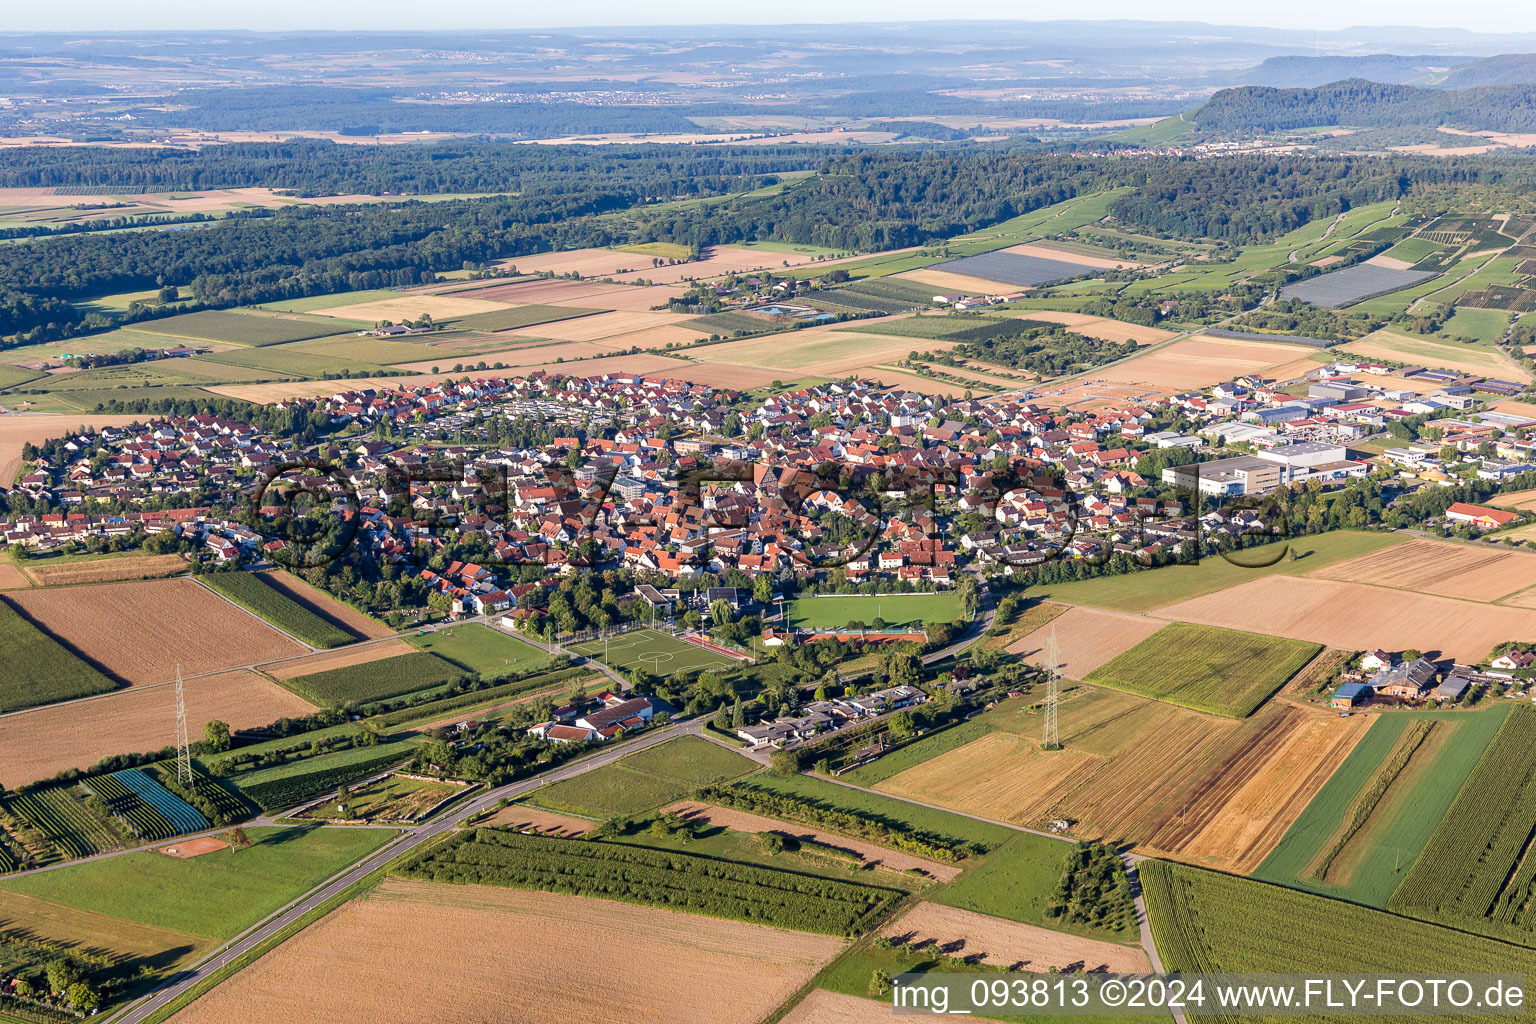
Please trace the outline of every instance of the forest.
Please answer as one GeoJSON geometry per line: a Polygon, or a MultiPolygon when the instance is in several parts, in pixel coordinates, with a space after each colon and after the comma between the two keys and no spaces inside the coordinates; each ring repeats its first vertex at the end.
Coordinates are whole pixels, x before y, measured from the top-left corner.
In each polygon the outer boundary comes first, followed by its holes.
{"type": "Polygon", "coordinates": [[[1376,127],[1447,125],[1506,132],[1529,132],[1536,129],[1536,85],[1524,84],[1486,86],[1472,89],[1437,90],[1351,79],[1315,88],[1280,89],[1254,86],[1222,90],[1191,116],[1206,131],[1251,132],[1280,131],[1314,126],[1337,125],[1376,127]]]}

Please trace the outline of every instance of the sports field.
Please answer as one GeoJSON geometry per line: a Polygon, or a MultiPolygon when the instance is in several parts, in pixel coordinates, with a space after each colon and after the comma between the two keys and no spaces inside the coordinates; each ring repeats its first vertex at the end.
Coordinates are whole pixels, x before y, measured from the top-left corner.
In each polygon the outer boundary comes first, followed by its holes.
{"type": "Polygon", "coordinates": [[[884,596],[857,595],[805,597],[790,602],[785,612],[790,626],[810,628],[836,628],[857,622],[870,626],[878,617],[888,625],[919,626],[927,622],[951,622],[963,617],[958,595],[952,593],[933,593],[884,596]]]}
{"type": "Polygon", "coordinates": [[[712,669],[726,670],[735,668],[738,663],[727,657],[688,643],[656,630],[644,629],[608,638],[571,646],[569,651],[593,658],[621,671],[637,667],[655,676],[670,676],[679,672],[712,669]]]}

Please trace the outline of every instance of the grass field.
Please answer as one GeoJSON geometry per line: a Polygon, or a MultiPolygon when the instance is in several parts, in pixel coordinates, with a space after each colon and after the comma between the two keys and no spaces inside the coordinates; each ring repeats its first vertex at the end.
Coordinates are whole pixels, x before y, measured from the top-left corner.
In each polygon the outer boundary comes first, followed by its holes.
{"type": "Polygon", "coordinates": [[[665,677],[684,671],[699,671],[707,669],[734,669],[739,663],[729,658],[655,630],[643,629],[601,640],[571,646],[569,650],[603,662],[620,671],[639,668],[655,676],[665,677]]]}
{"type": "MultiPolygon", "coordinates": [[[[243,788],[330,771],[372,761],[383,759],[385,754],[397,748],[400,759],[404,761],[412,748],[406,741],[381,742],[373,746],[358,746],[310,757],[303,757],[268,768],[263,768],[230,777],[233,781],[243,788]]],[[[288,746],[294,746],[293,738],[288,738],[288,746]]],[[[358,726],[348,726],[355,731],[358,726]]],[[[249,748],[240,748],[241,752],[249,748]]]]}
{"type": "Polygon", "coordinates": [[[594,818],[630,816],[679,800],[701,785],[737,778],[756,768],[756,764],[746,757],[698,737],[682,736],[623,758],[614,763],[573,778],[537,790],[528,802],[557,811],[568,811],[594,818]]]}
{"type": "Polygon", "coordinates": [[[335,358],[285,344],[258,348],[238,348],[197,358],[190,363],[198,365],[229,365],[269,371],[274,375],[315,378],[346,373],[376,375],[388,371],[386,364],[360,359],[335,358]]]}
{"type": "Polygon", "coordinates": [[[426,652],[418,652],[283,680],[282,684],[312,703],[323,706],[338,706],[349,703],[379,700],[451,682],[462,674],[460,668],[426,652]]]}
{"type": "Polygon", "coordinates": [[[332,648],[352,642],[355,638],[352,634],[293,601],[280,591],[268,585],[261,574],[245,572],[205,574],[198,580],[217,593],[255,614],[273,626],[313,647],[332,648]]]}
{"type": "Polygon", "coordinates": [[[1450,715],[1427,713],[1383,715],[1373,722],[1366,735],[1322,787],[1253,874],[1256,879],[1383,908],[1430,838],[1510,710],[1504,705],[1475,713],[1450,715]],[[1339,856],[1344,863],[1338,880],[1330,884],[1309,875],[1312,864],[1344,826],[1359,795],[1367,789],[1411,721],[1432,720],[1441,740],[1411,761],[1381,800],[1373,816],[1339,856]]]}
{"type": "Polygon", "coordinates": [[[1114,921],[1103,927],[1069,923],[1045,913],[1056,886],[1066,868],[1066,859],[1074,844],[1029,833],[1019,833],[933,897],[936,902],[951,906],[1034,925],[1114,941],[1135,941],[1134,925],[1117,926],[1114,921]]]}
{"type": "Polygon", "coordinates": [[[106,692],[116,688],[113,681],[72,653],[51,636],[33,625],[4,600],[0,598],[0,713],[106,692]]]}
{"type": "Polygon", "coordinates": [[[806,597],[791,601],[784,612],[790,626],[812,628],[837,628],[856,621],[870,626],[878,618],[893,626],[920,626],[927,622],[953,622],[963,617],[958,596],[953,593],[900,595],[880,597],[863,595],[806,597]]]}
{"type": "Polygon", "coordinates": [[[202,311],[165,318],[140,322],[133,327],[135,331],[151,335],[229,343],[239,345],[262,346],[309,339],[336,333],[335,323],[311,319],[288,319],[259,314],[228,311],[202,311]]]}
{"type": "MultiPolygon", "coordinates": [[[[1391,973],[1524,972],[1536,971],[1536,953],[1515,946],[1319,896],[1179,864],[1145,860],[1139,868],[1155,943],[1165,970],[1216,972],[1391,973]]],[[[1253,1021],[1295,1018],[1246,1016],[1219,1019],[1253,1021]]]]}
{"type": "Polygon", "coordinates": [[[492,332],[500,332],[594,315],[603,311],[599,310],[543,305],[527,305],[515,308],[472,314],[454,318],[451,322],[456,329],[492,332]]]}
{"type": "Polygon", "coordinates": [[[356,291],[337,293],[263,303],[257,308],[261,309],[293,313],[302,313],[314,310],[402,298],[404,293],[389,289],[367,289],[356,291]]]}
{"type": "Polygon", "coordinates": [[[1206,626],[1174,622],[1087,675],[1087,682],[1122,689],[1204,711],[1242,718],[1251,714],[1322,649],[1321,645],[1206,626]]]}
{"type": "Polygon", "coordinates": [[[534,669],[548,662],[550,657],[544,651],[484,625],[471,623],[409,637],[408,641],[415,646],[488,679],[534,669]]]}
{"type": "Polygon", "coordinates": [[[1030,589],[1030,597],[1138,613],[1231,587],[1271,574],[1302,575],[1332,563],[1366,554],[1406,540],[1401,534],[1354,531],[1336,531],[1236,552],[1231,557],[1255,567],[1239,565],[1217,555],[1203,557],[1197,565],[1177,565],[1078,582],[1050,584],[1030,589]],[[1285,543],[1298,555],[1294,562],[1286,555],[1272,565],[1262,565],[1284,550],[1285,543]]]}
{"type": "Polygon", "coordinates": [[[618,247],[620,251],[673,260],[686,260],[692,255],[692,251],[689,247],[674,243],[656,242],[650,242],[618,247]]]}
{"type": "Polygon", "coordinates": [[[112,917],[216,939],[232,937],[384,843],[394,834],[386,830],[251,827],[246,830],[255,844],[246,850],[224,850],[188,859],[178,859],[151,851],[132,853],[0,883],[0,888],[112,917]]]}

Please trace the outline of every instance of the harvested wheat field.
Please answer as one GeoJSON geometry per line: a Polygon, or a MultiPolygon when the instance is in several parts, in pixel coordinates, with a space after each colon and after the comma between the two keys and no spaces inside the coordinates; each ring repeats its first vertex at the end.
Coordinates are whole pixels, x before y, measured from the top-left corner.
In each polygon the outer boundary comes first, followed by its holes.
{"type": "Polygon", "coordinates": [[[260,670],[278,680],[287,680],[310,674],[382,660],[404,654],[412,653],[419,650],[401,638],[359,646],[353,646],[306,656],[287,659],[262,665],[260,670]]]}
{"type": "MultiPolygon", "coordinates": [[[[21,453],[24,443],[38,444],[46,440],[71,434],[81,427],[94,428],[125,425],[143,420],[143,416],[112,415],[19,414],[0,414],[0,487],[9,488],[21,466],[21,453]]],[[[0,398],[0,409],[12,402],[13,397],[0,398]]]]}
{"type": "Polygon", "coordinates": [[[933,287],[936,294],[957,292],[972,295],[987,295],[1019,291],[1018,287],[1007,283],[940,270],[920,269],[893,275],[894,279],[933,287]]]}
{"type": "Polygon", "coordinates": [[[1493,499],[1499,508],[1523,511],[1536,511],[1536,489],[1530,489],[1498,495],[1493,499]]]}
{"type": "Polygon", "coordinates": [[[0,562],[0,591],[26,588],[32,586],[32,580],[10,561],[0,562]]]}
{"type": "Polygon", "coordinates": [[[1478,601],[1493,601],[1536,584],[1536,555],[1511,550],[1426,539],[1415,539],[1314,571],[1311,575],[1325,578],[1478,601]]]}
{"type": "MultiPolygon", "coordinates": [[[[256,384],[215,385],[203,388],[212,393],[260,404],[268,404],[296,398],[328,397],[339,394],[367,389],[382,390],[394,390],[414,384],[437,382],[449,377],[464,376],[451,374],[425,374],[413,376],[353,378],[343,381],[278,381],[256,384]]],[[[439,363],[447,366],[464,359],[446,356],[439,363]]]]}
{"type": "Polygon", "coordinates": [[[479,886],[441,885],[390,878],[373,892],[332,912],[171,1018],[178,1024],[284,1024],[301,1019],[335,1024],[418,1024],[427,1006],[434,1024],[480,1024],[489,1020],[549,1024],[632,1024],[643,1019],[678,1024],[755,1024],[787,999],[844,945],[840,939],[576,896],[479,886]],[[410,956],[401,956],[401,936],[411,936],[410,956]]]}
{"type": "Polygon", "coordinates": [[[835,330],[840,325],[830,324],[783,334],[702,347],[690,354],[702,362],[739,364],[781,370],[794,370],[833,376],[905,358],[916,346],[937,352],[951,347],[956,343],[939,340],[921,340],[920,346],[913,338],[835,330]]]}
{"type": "MultiPolygon", "coordinates": [[[[155,751],[174,744],[176,713],[174,686],[163,685],[115,691],[99,697],[0,716],[0,748],[8,752],[0,762],[0,785],[12,787],[52,776],[68,768],[83,769],[112,754],[155,751]]],[[[238,670],[185,681],[189,733],[200,736],[207,721],[218,719],[237,729],[260,727],[284,717],[300,717],[314,712],[313,705],[251,671],[238,670]]]]}
{"type": "Polygon", "coordinates": [[[440,322],[463,316],[498,311],[511,308],[508,303],[458,295],[413,294],[357,304],[312,310],[313,315],[337,317],[362,322],[389,320],[397,322],[407,319],[414,320],[425,314],[440,322]]]}
{"type": "Polygon", "coordinates": [[[517,257],[509,262],[521,273],[531,274],[545,272],[561,275],[574,272],[584,278],[610,276],[635,270],[652,269],[652,257],[640,253],[601,248],[586,248],[517,257]]]}
{"type": "Polygon", "coordinates": [[[1090,269],[1138,268],[1146,265],[1131,260],[1115,257],[1104,257],[1085,254],[1068,249],[1057,248],[1048,243],[1026,243],[1005,248],[1000,251],[1039,258],[1071,263],[1090,269]]]}
{"type": "Polygon", "coordinates": [[[1102,665],[1158,631],[1165,624],[1142,616],[1084,607],[1072,606],[1046,625],[1008,646],[1007,652],[1019,655],[1025,660],[1038,665],[1053,632],[1059,645],[1062,674],[1071,679],[1082,679],[1102,665]]]}
{"type": "Polygon", "coordinates": [[[172,972],[197,960],[211,942],[205,938],[167,928],[141,924],[102,914],[70,907],[0,888],[0,920],[8,927],[22,927],[40,937],[69,946],[109,952],[117,959],[159,958],[171,950],[180,955],[156,964],[160,969],[172,972]]]}
{"type": "MultiPolygon", "coordinates": [[[[643,353],[628,355],[618,355],[565,363],[550,361],[519,367],[519,372],[524,375],[542,371],[578,377],[594,377],[606,374],[639,374],[655,379],[670,378],[672,370],[685,368],[690,365],[682,360],[655,354],[643,353]]],[[[554,351],[546,348],[546,360],[554,351]]]]}
{"type": "Polygon", "coordinates": [[[881,934],[910,947],[928,945],[954,956],[978,956],[988,965],[1041,973],[1072,966],[1075,971],[1118,973],[1143,973],[1152,970],[1145,953],[1138,947],[1085,938],[936,903],[923,902],[881,929],[881,934]]]}
{"type": "Polygon", "coordinates": [[[1095,338],[1116,342],[1131,340],[1142,346],[1168,340],[1176,333],[1153,327],[1079,313],[1038,310],[1028,310],[1022,314],[1022,318],[1060,324],[1076,333],[1095,338]]]}
{"type": "MultiPolygon", "coordinates": [[[[628,311],[616,310],[564,321],[510,330],[504,333],[508,336],[551,339],[569,341],[601,341],[669,325],[691,318],[692,314],[648,311],[628,311]]],[[[625,348],[633,343],[625,342],[625,348]]]]}
{"type": "Polygon", "coordinates": [[[917,870],[942,881],[950,881],[960,873],[959,866],[935,862],[859,840],[734,809],[688,801],[683,801],[665,809],[692,821],[747,833],[777,833],[793,837],[802,841],[847,850],[856,854],[867,864],[874,864],[897,871],[917,870]]]}
{"type": "Polygon", "coordinates": [[[1536,423],[1536,403],[1516,400],[1503,400],[1492,406],[1493,410],[1518,416],[1527,417],[1531,422],[1536,423]]]}
{"type": "Polygon", "coordinates": [[[665,306],[671,298],[682,295],[687,289],[672,287],[648,287],[583,281],[535,280],[450,293],[454,296],[474,297],[513,304],[546,304],[588,309],[646,311],[658,306],[665,306]]]}
{"type": "MultiPolygon", "coordinates": [[[[723,363],[681,362],[674,367],[669,367],[666,372],[667,377],[719,388],[742,390],[749,390],[770,385],[773,381],[789,379],[790,375],[780,370],[723,363]]],[[[797,372],[792,379],[802,380],[812,375],[797,372]]]]}
{"type": "Polygon", "coordinates": [[[1179,341],[1108,368],[1093,371],[1095,380],[1156,388],[1168,393],[1206,386],[1244,374],[1263,373],[1275,367],[1293,363],[1299,358],[1296,345],[1204,336],[1198,336],[1179,341]]]}
{"type": "Polygon", "coordinates": [[[1530,372],[1497,349],[1437,342],[1407,335],[1385,328],[1338,348],[1337,352],[1401,362],[1410,361],[1418,365],[1440,368],[1471,374],[1527,383],[1532,379],[1530,372]]]}
{"type": "Polygon", "coordinates": [[[1176,815],[1169,816],[1147,840],[1146,847],[1168,857],[1232,873],[1247,874],[1255,870],[1370,727],[1372,718],[1358,715],[1344,719],[1295,707],[1278,707],[1262,714],[1266,720],[1252,741],[1192,788],[1176,815]]]}
{"type": "Polygon", "coordinates": [[[526,805],[512,804],[498,811],[487,819],[477,821],[476,825],[483,827],[500,827],[520,831],[567,838],[579,837],[597,825],[596,821],[568,816],[526,805]]]}
{"type": "Polygon", "coordinates": [[[889,1024],[892,1017],[891,1005],[883,999],[866,999],[832,992],[822,989],[814,989],[782,1019],[781,1024],[889,1024]]]}
{"type": "Polygon", "coordinates": [[[916,801],[962,808],[968,813],[1017,824],[1034,824],[1048,819],[1047,811],[1095,774],[1106,759],[1075,747],[1057,751],[1042,751],[1034,740],[1005,732],[992,732],[905,770],[874,785],[877,790],[916,801]]]}
{"type": "Polygon", "coordinates": [[[185,676],[195,676],[301,653],[305,648],[229,602],[210,599],[206,590],[188,578],[16,591],[8,596],[36,623],[111,674],[134,686],[173,680],[179,668],[185,676]]]}
{"type": "Polygon", "coordinates": [[[1495,644],[1511,639],[1536,640],[1536,612],[1505,606],[1484,604],[1317,578],[1273,575],[1156,610],[1157,617],[1207,624],[1310,641],[1351,650],[1385,649],[1393,652],[1415,647],[1437,658],[1451,658],[1469,664],[1483,659],[1495,644]]]}
{"type": "Polygon", "coordinates": [[[311,611],[338,624],[365,639],[380,639],[393,636],[394,632],[385,624],[355,609],[324,591],[311,586],[287,572],[281,569],[263,574],[262,578],[265,583],[311,611]]]}
{"type": "Polygon", "coordinates": [[[53,565],[46,562],[26,566],[26,572],[41,586],[60,586],[73,584],[113,582],[161,577],[187,570],[187,561],[178,554],[153,555],[138,554],[117,556],[53,565]]]}
{"type": "MultiPolygon", "coordinates": [[[[615,355],[615,346],[604,343],[586,342],[557,342],[550,344],[524,344],[514,348],[496,351],[477,352],[467,356],[441,355],[412,362],[392,364],[395,368],[428,374],[434,366],[451,373],[452,365],[484,362],[491,366],[497,363],[520,370],[524,367],[539,364],[547,364],[558,358],[572,365],[572,372],[578,372],[581,360],[615,355]]],[[[477,374],[484,371],[472,371],[477,374]]]]}

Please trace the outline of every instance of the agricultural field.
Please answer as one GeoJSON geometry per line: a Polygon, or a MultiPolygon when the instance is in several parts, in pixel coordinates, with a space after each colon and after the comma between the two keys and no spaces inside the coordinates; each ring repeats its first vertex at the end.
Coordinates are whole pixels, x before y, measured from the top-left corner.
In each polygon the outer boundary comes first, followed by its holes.
{"type": "Polygon", "coordinates": [[[1058,662],[1056,667],[1065,678],[1082,680],[1105,663],[1154,635],[1164,626],[1157,621],[1140,616],[1075,606],[1066,608],[1035,630],[1008,645],[1006,651],[1036,666],[1044,665],[1046,647],[1054,639],[1058,646],[1058,662]]]}
{"type": "Polygon", "coordinates": [[[179,669],[187,678],[302,653],[303,648],[235,606],[209,599],[206,591],[190,579],[160,580],[11,592],[9,596],[27,616],[106,671],[134,686],[174,679],[179,669]]]}
{"type": "Polygon", "coordinates": [[[88,795],[78,784],[60,784],[6,797],[3,802],[4,810],[16,822],[26,827],[20,835],[38,852],[38,863],[61,858],[75,859],[117,849],[131,841],[131,834],[120,825],[115,826],[108,815],[100,813],[88,803],[88,795]]]}
{"type": "Polygon", "coordinates": [[[412,822],[451,797],[464,793],[468,787],[392,774],[384,779],[351,788],[342,800],[323,803],[295,815],[300,820],[336,820],[381,822],[412,822]]]}
{"type": "Polygon", "coordinates": [[[337,325],[319,320],[292,316],[282,317],[253,312],[217,311],[210,310],[142,322],[134,325],[133,332],[148,335],[143,343],[145,347],[165,347],[167,343],[155,339],[166,337],[228,343],[237,345],[262,346],[317,338],[336,333],[337,325]]]}
{"type": "Polygon", "coordinates": [[[206,356],[199,356],[180,366],[205,368],[210,372],[221,372],[214,367],[243,367],[255,370],[268,371],[269,376],[317,378],[328,375],[360,375],[387,372],[387,366],[377,362],[329,357],[310,350],[297,348],[289,343],[262,348],[241,348],[206,356]]]}
{"type": "MultiPolygon", "coordinates": [[[[68,436],[82,426],[97,428],[105,426],[120,426],[142,421],[142,417],[123,415],[81,415],[65,414],[0,415],[0,486],[10,487],[21,467],[21,451],[26,443],[38,444],[50,438],[68,436]]],[[[13,407],[15,403],[8,396],[0,398],[0,407],[13,407]]]]}
{"type": "Polygon", "coordinates": [[[254,844],[246,850],[229,849],[184,860],[155,851],[141,851],[0,882],[0,900],[17,895],[145,926],[191,934],[208,941],[231,938],[373,850],[394,835],[389,830],[252,827],[245,829],[254,844]]]}
{"type": "MultiPolygon", "coordinates": [[[[0,748],[8,752],[0,764],[0,786],[13,787],[50,777],[68,768],[84,769],[110,754],[157,751],[174,744],[176,712],[173,686],[134,687],[88,701],[0,716],[0,748]]],[[[185,688],[189,733],[201,737],[204,725],[215,718],[236,730],[267,725],[282,717],[300,717],[315,710],[308,702],[252,672],[241,670],[187,680],[185,688]]]]}
{"type": "Polygon", "coordinates": [[[1414,539],[1409,542],[1317,570],[1312,575],[1340,581],[1369,584],[1476,601],[1492,602],[1536,584],[1536,557],[1526,553],[1429,539],[1414,539]]]}
{"type": "Polygon", "coordinates": [[[1339,347],[1336,351],[1367,357],[1392,360],[1521,382],[1530,382],[1531,373],[1490,344],[1469,344],[1430,336],[1412,335],[1393,329],[1383,329],[1354,342],[1339,347]]]}
{"type": "Polygon", "coordinates": [[[896,890],[826,878],[817,878],[755,865],[729,863],[675,851],[652,850],[621,843],[575,841],[503,831],[478,829],[460,832],[444,842],[407,858],[393,870],[407,878],[464,884],[485,884],[566,893],[683,910],[693,914],[756,922],[795,930],[831,935],[855,935],[886,909],[901,894],[896,890]]]}
{"type": "Polygon", "coordinates": [[[1422,852],[1387,903],[1394,912],[1531,944],[1536,917],[1536,859],[1530,849],[1536,818],[1536,710],[1520,705],[1511,710],[1422,852]]]}
{"type": "Polygon", "coordinates": [[[739,663],[732,659],[655,630],[641,629],[609,638],[570,646],[568,650],[602,662],[620,671],[639,668],[652,675],[665,677],[679,672],[712,669],[734,669],[739,663]]]}
{"type": "Polygon", "coordinates": [[[283,685],[317,706],[339,706],[350,703],[379,700],[452,682],[464,674],[459,668],[430,653],[420,651],[382,660],[374,661],[283,679],[283,685]]]}
{"type": "Polygon", "coordinates": [[[678,1024],[755,1024],[792,995],[843,947],[840,939],[577,896],[481,886],[444,885],[390,877],[369,895],[344,905],[176,1015],[175,1024],[219,1024],[237,1018],[249,1024],[283,1024],[300,1018],[376,1024],[417,1024],[426,1005],[440,1024],[478,1024],[490,1014],[502,1019],[628,1024],[647,1015],[678,1024]],[[399,936],[419,936],[421,948],[409,957],[399,957],[399,936]],[[581,972],[582,984],[550,986],[547,981],[575,969],[581,972]],[[617,962],[645,965],[642,971],[612,971],[599,965],[617,962]],[[503,951],[513,945],[520,951],[510,960],[503,951]],[[335,984],[339,970],[348,983],[335,984]]]}
{"type": "Polygon", "coordinates": [[[292,807],[343,785],[350,784],[398,765],[409,758],[414,748],[406,742],[383,742],[373,746],[356,746],[336,752],[301,758],[270,768],[260,769],[235,776],[232,780],[246,797],[264,810],[270,812],[292,807]]]}
{"type": "Polygon", "coordinates": [[[1321,650],[1320,645],[1255,634],[1174,622],[1088,674],[1086,682],[1122,689],[1200,710],[1242,718],[1250,715],[1321,650]]]}
{"type": "Polygon", "coordinates": [[[1526,610],[1316,578],[1269,575],[1225,591],[1158,608],[1159,617],[1304,640],[1347,650],[1387,649],[1392,650],[1419,649],[1470,664],[1481,660],[1493,646],[1510,638],[1531,634],[1532,613],[1526,610]]]}
{"type": "Polygon", "coordinates": [[[799,598],[791,601],[784,612],[789,626],[805,628],[837,628],[856,622],[871,626],[878,618],[890,626],[910,626],[919,627],[928,622],[955,622],[963,616],[958,596],[950,592],[929,594],[910,594],[890,596],[819,596],[799,598]]]}
{"type": "Polygon", "coordinates": [[[699,786],[737,778],[758,767],[746,757],[699,737],[683,736],[632,754],[608,765],[537,790],[528,802],[556,811],[567,811],[591,818],[604,818],[634,815],[682,799],[699,786]]]}
{"type": "MultiPolygon", "coordinates": [[[[507,303],[480,298],[471,298],[454,295],[438,295],[423,293],[393,293],[390,297],[357,303],[318,308],[310,310],[315,316],[340,318],[361,323],[366,326],[385,321],[397,322],[429,316],[437,323],[456,321],[471,315],[504,311],[510,307],[507,303]]],[[[335,325],[315,335],[337,333],[335,325]]]]}
{"type": "Polygon", "coordinates": [[[116,687],[113,681],[33,624],[4,599],[0,597],[0,713],[107,692],[116,687]]]}
{"type": "Polygon", "coordinates": [[[419,651],[405,639],[397,638],[386,642],[370,643],[286,659],[278,662],[262,664],[261,671],[279,681],[283,681],[313,674],[362,665],[419,651]]]}
{"type": "MultiPolygon", "coordinates": [[[[1363,973],[1372,974],[1413,973],[1531,972],[1536,966],[1536,951],[1359,906],[1247,879],[1159,861],[1143,861],[1139,869],[1156,946],[1166,971],[1363,973]]],[[[1242,1020],[1285,1020],[1247,1016],[1242,1020]]]]}
{"type": "Polygon", "coordinates": [[[1368,723],[1368,731],[1320,789],[1267,857],[1252,872],[1254,878],[1384,909],[1391,894],[1411,868],[1510,710],[1507,706],[1468,714],[1415,713],[1354,717],[1368,723]],[[1417,723],[1431,726],[1426,736],[1404,740],[1417,723]]]}
{"type": "Polygon", "coordinates": [[[262,573],[263,582],[319,617],[335,623],[359,638],[368,639],[380,639],[394,635],[394,631],[384,623],[356,609],[326,592],[281,569],[262,573]]]}
{"type": "Polygon", "coordinates": [[[266,574],[246,572],[206,573],[197,580],[216,593],[240,606],[290,636],[311,647],[318,648],[331,648],[344,645],[356,639],[351,633],[295,602],[281,591],[268,585],[266,574]]]}
{"type": "Polygon", "coordinates": [[[39,586],[62,586],[78,584],[114,582],[162,577],[187,570],[187,561],[177,554],[153,555],[126,553],[96,557],[92,556],[77,558],[30,558],[16,565],[39,586]]]}
{"type": "Polygon", "coordinates": [[[1374,264],[1367,262],[1282,287],[1281,296],[1328,308],[1343,308],[1368,299],[1409,288],[1433,280],[1436,275],[1431,271],[1417,271],[1374,264]]]}
{"type": "Polygon", "coordinates": [[[1079,971],[1121,973],[1145,973],[1151,970],[1146,954],[1137,945],[1125,945],[1097,938],[1068,936],[1014,919],[974,912],[942,899],[954,892],[953,888],[940,895],[942,902],[922,902],[880,930],[887,938],[902,940],[902,945],[920,946],[926,943],[938,949],[957,948],[961,956],[971,957],[980,954],[984,964],[1036,972],[1074,968],[1079,971]]]}
{"type": "Polygon", "coordinates": [[[490,627],[475,622],[416,635],[407,639],[410,644],[488,679],[533,670],[547,663],[551,659],[544,651],[490,627]]]}
{"type": "Polygon", "coordinates": [[[1087,371],[1084,377],[1109,383],[1147,388],[1165,394],[1208,386],[1241,375],[1253,373],[1282,376],[1275,368],[1295,363],[1302,354],[1295,345],[1277,342],[1264,342],[1205,335],[1199,335],[1148,351],[1120,363],[1087,371]]]}

